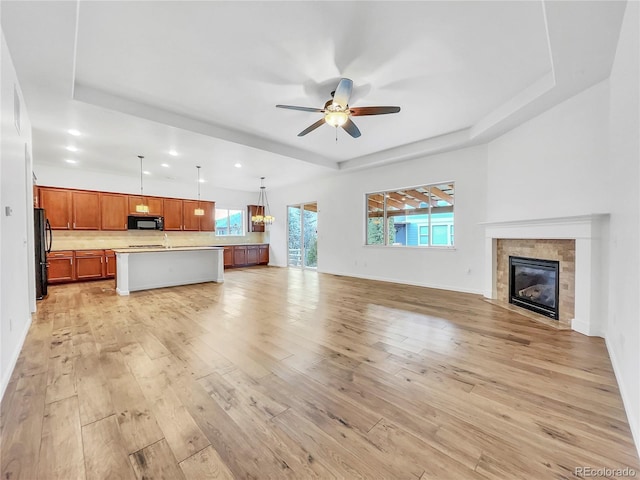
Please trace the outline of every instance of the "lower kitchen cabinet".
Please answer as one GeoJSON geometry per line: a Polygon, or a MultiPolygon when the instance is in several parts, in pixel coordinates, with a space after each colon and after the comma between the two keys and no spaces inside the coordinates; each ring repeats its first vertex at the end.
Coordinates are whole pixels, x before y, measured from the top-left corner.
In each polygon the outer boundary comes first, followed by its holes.
{"type": "Polygon", "coordinates": [[[114,250],[106,250],[104,255],[105,259],[105,278],[115,278],[116,274],[116,258],[114,250]]]}
{"type": "Polygon", "coordinates": [[[78,280],[99,279],[104,277],[104,250],[89,250],[87,251],[76,251],[75,254],[75,279],[78,280]]]}
{"type": "Polygon", "coordinates": [[[243,266],[247,265],[247,246],[233,246],[233,257],[234,261],[233,266],[243,266]]]}
{"type": "Polygon", "coordinates": [[[224,249],[224,268],[233,266],[234,262],[234,247],[232,246],[225,246],[224,249]]]}
{"type": "Polygon", "coordinates": [[[76,251],[69,250],[65,251],[53,251],[47,255],[48,269],[48,282],[53,284],[115,277],[116,267],[116,260],[114,250],[78,250],[76,251]]]}
{"type": "Polygon", "coordinates": [[[225,268],[238,267],[243,267],[261,264],[266,265],[269,261],[269,244],[256,244],[254,245],[244,245],[224,246],[225,250],[224,254],[225,260],[224,264],[225,268]]]}
{"type": "Polygon", "coordinates": [[[247,246],[247,256],[246,260],[248,265],[257,265],[259,262],[259,246],[257,245],[249,245],[251,246],[247,246]]]}
{"type": "Polygon", "coordinates": [[[52,252],[47,255],[48,271],[48,282],[52,284],[72,281],[75,279],[74,270],[74,251],[55,251],[57,252],[52,252]]]}
{"type": "Polygon", "coordinates": [[[261,264],[265,265],[269,263],[269,244],[259,245],[259,264],[261,264]]]}

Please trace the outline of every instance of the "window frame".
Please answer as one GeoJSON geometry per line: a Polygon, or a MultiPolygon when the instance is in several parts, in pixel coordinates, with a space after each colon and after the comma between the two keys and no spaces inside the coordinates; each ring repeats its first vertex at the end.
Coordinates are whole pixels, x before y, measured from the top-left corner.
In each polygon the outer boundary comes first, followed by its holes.
{"type": "MultiPolygon", "coordinates": [[[[230,237],[244,237],[247,233],[245,211],[243,208],[225,208],[216,206],[216,216],[218,211],[227,211],[227,230],[230,231],[231,224],[230,219],[230,211],[239,211],[241,215],[241,234],[219,234],[218,232],[220,231],[216,225],[215,236],[223,238],[230,237]]],[[[218,218],[214,218],[214,225],[217,224],[218,218]]]]}
{"type": "MultiPolygon", "coordinates": [[[[456,250],[453,232],[455,227],[456,182],[452,180],[399,188],[364,193],[364,231],[363,242],[365,247],[417,248],[456,250]],[[427,207],[417,207],[419,208],[428,208],[426,221],[414,222],[418,227],[416,244],[391,244],[389,236],[389,219],[394,215],[389,215],[388,200],[392,194],[397,195],[410,190],[425,190],[424,194],[436,199],[439,195],[432,194],[431,187],[441,188],[443,184],[450,187],[453,202],[443,198],[444,203],[450,203],[452,218],[451,223],[439,223],[437,217],[434,222],[433,216],[439,213],[432,210],[439,207],[430,201],[427,207]],[[380,219],[383,226],[383,243],[369,243],[369,222],[371,218],[370,214],[377,211],[370,209],[370,196],[383,196],[382,206],[380,219]],[[434,225],[447,225],[447,239],[449,243],[445,245],[432,245],[433,235],[432,229],[434,225]],[[427,226],[429,244],[420,244],[420,226],[427,226]]],[[[413,197],[409,192],[406,197],[411,197],[415,200],[419,200],[419,197],[413,197]]],[[[410,219],[411,214],[403,216],[410,219]]],[[[391,201],[397,201],[397,197],[391,201]]],[[[380,203],[379,199],[375,202],[380,203]]]]}

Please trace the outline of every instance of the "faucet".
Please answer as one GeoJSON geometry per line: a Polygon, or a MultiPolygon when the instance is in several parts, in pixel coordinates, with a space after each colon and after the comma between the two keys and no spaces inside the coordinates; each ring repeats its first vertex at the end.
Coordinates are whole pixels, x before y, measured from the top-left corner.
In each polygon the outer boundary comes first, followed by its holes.
{"type": "Polygon", "coordinates": [[[165,232],[164,237],[164,241],[163,239],[164,247],[167,249],[171,248],[170,246],[170,242],[167,234],[165,232]]]}

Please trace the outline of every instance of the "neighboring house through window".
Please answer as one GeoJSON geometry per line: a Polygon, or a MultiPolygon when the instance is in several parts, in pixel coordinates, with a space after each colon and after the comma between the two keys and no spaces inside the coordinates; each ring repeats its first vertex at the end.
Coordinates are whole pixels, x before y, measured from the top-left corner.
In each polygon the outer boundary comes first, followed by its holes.
{"type": "Polygon", "coordinates": [[[382,192],[370,193],[366,195],[366,245],[423,246],[450,247],[454,245],[454,207],[455,189],[454,182],[444,182],[439,184],[426,185],[382,192]]]}
{"type": "Polygon", "coordinates": [[[216,223],[215,227],[216,231],[216,236],[244,236],[244,210],[238,209],[231,209],[217,208],[216,206],[215,213],[216,223]]]}

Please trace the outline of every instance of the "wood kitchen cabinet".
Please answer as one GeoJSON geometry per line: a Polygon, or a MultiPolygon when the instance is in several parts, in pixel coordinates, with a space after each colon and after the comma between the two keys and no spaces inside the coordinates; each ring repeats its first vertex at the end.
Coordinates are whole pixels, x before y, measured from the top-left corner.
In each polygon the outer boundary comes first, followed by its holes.
{"type": "Polygon", "coordinates": [[[207,231],[211,232],[215,231],[215,202],[207,202],[201,201],[200,203],[201,207],[204,211],[204,216],[200,217],[199,220],[200,223],[199,226],[200,231],[207,231]]]}
{"type": "Polygon", "coordinates": [[[136,215],[163,216],[164,208],[164,199],[160,197],[155,197],[135,195],[128,195],[128,215],[136,215]],[[136,212],[136,206],[142,202],[149,207],[149,213],[136,212]]]}
{"type": "Polygon", "coordinates": [[[247,232],[264,232],[265,228],[264,224],[254,224],[251,220],[252,216],[257,214],[258,212],[263,213],[262,207],[255,205],[247,205],[247,213],[248,225],[247,232]]]}
{"type": "Polygon", "coordinates": [[[100,193],[97,192],[73,191],[72,196],[73,224],[73,229],[80,230],[100,230],[100,193]]]}
{"type": "Polygon", "coordinates": [[[83,250],[83,251],[74,251],[75,263],[75,279],[77,280],[96,279],[104,277],[104,250],[83,250]]]}
{"type": "Polygon", "coordinates": [[[243,267],[261,264],[268,264],[269,260],[269,244],[258,244],[254,245],[244,245],[224,246],[224,268],[237,267],[243,267]]]}
{"type": "Polygon", "coordinates": [[[225,246],[224,249],[224,267],[232,267],[234,263],[234,257],[233,253],[234,251],[234,247],[232,246],[225,246]]]}
{"type": "Polygon", "coordinates": [[[257,265],[259,262],[259,246],[257,245],[250,245],[245,248],[247,248],[246,261],[247,265],[257,265]]]}
{"type": "Polygon", "coordinates": [[[46,187],[40,187],[40,206],[45,209],[46,215],[52,229],[65,230],[75,229],[82,230],[100,230],[100,192],[81,191],[61,189],[46,187]]]}
{"type": "Polygon", "coordinates": [[[259,245],[259,264],[263,264],[265,265],[269,263],[269,244],[259,245]]]}
{"type": "Polygon", "coordinates": [[[127,220],[128,212],[127,197],[123,195],[102,193],[100,201],[101,209],[101,230],[127,230],[127,220]]]}
{"type": "Polygon", "coordinates": [[[56,251],[47,254],[48,272],[48,282],[52,284],[72,281],[75,279],[74,258],[74,251],[56,251]]]}
{"type": "Polygon", "coordinates": [[[233,261],[234,266],[242,266],[247,265],[247,250],[246,246],[233,246],[233,255],[234,263],[233,261]]]}
{"type": "Polygon", "coordinates": [[[164,230],[183,230],[183,200],[164,198],[163,200],[164,222],[164,230]]]}
{"type": "Polygon", "coordinates": [[[45,209],[45,213],[52,229],[63,229],[67,230],[71,229],[72,223],[72,196],[71,191],[62,189],[40,187],[40,206],[45,209]]]}
{"type": "Polygon", "coordinates": [[[182,200],[183,208],[183,230],[188,231],[200,231],[200,216],[196,216],[194,212],[196,208],[202,208],[201,202],[189,200],[182,200]]]}
{"type": "Polygon", "coordinates": [[[104,276],[107,278],[114,278],[116,275],[116,256],[114,250],[105,250],[104,252],[105,261],[104,276]]]}

